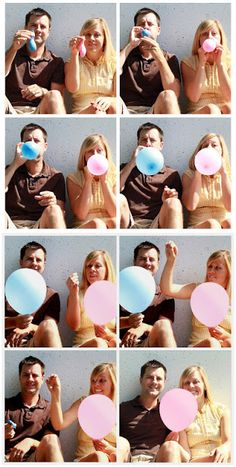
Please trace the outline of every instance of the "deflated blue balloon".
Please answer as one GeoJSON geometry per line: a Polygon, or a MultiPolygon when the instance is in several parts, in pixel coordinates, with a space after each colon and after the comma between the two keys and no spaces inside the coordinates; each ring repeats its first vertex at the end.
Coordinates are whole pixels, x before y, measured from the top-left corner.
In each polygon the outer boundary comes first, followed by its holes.
{"type": "Polygon", "coordinates": [[[6,282],[5,289],[6,299],[13,309],[21,314],[30,314],[38,310],[43,303],[45,299],[46,295],[46,284],[44,279],[41,274],[37,271],[27,268],[22,268],[13,272],[8,278],[6,282]]]}
{"type": "Polygon", "coordinates": [[[162,154],[158,149],[151,147],[145,147],[139,151],[136,160],[136,165],[140,172],[146,175],[153,175],[159,173],[162,169],[164,165],[164,158],[162,154]]]}
{"type": "Polygon", "coordinates": [[[34,37],[31,37],[28,43],[29,50],[32,52],[35,52],[37,50],[37,46],[35,42],[34,37]]]}
{"type": "Polygon", "coordinates": [[[33,141],[29,141],[24,143],[23,144],[21,147],[21,152],[24,158],[25,157],[27,159],[32,160],[36,158],[39,154],[39,146],[33,141]]]}
{"type": "Polygon", "coordinates": [[[154,298],[156,289],[156,285],[153,277],[150,271],[138,266],[133,266],[125,268],[121,271],[119,277],[119,281],[120,305],[127,310],[132,313],[139,313],[145,310],[152,302],[154,298]]]}
{"type": "Polygon", "coordinates": [[[151,34],[149,30],[143,29],[141,33],[141,36],[144,37],[150,37],[151,34]]]}

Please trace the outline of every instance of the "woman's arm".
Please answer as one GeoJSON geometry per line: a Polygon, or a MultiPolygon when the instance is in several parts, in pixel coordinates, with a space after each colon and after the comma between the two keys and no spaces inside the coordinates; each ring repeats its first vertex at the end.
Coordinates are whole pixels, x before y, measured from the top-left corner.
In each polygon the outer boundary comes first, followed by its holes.
{"type": "Polygon", "coordinates": [[[112,190],[108,182],[107,175],[105,174],[101,176],[100,175],[100,179],[104,200],[104,205],[110,217],[115,217],[116,215],[116,191],[114,186],[112,190]]]}
{"type": "Polygon", "coordinates": [[[216,47],[214,55],[215,61],[217,67],[220,86],[223,99],[227,102],[230,102],[231,98],[231,87],[230,72],[230,68],[228,71],[226,65],[222,60],[223,46],[220,44],[216,47]]]}
{"type": "Polygon", "coordinates": [[[220,428],[222,444],[218,447],[215,449],[211,451],[210,456],[214,456],[214,462],[221,463],[226,463],[230,461],[231,453],[230,432],[230,426],[229,415],[228,410],[226,410],[220,421],[220,428]]]}
{"type": "Polygon", "coordinates": [[[69,199],[70,204],[73,214],[81,221],[86,219],[90,209],[90,201],[92,194],[92,183],[93,175],[89,173],[87,167],[84,167],[84,184],[82,188],[67,177],[67,188],[69,199]]]}
{"type": "Polygon", "coordinates": [[[69,45],[71,54],[70,59],[65,65],[65,82],[66,88],[70,93],[74,93],[75,92],[79,89],[80,85],[80,71],[79,54],[79,50],[80,46],[83,41],[83,37],[73,37],[70,41],[69,45]]]}
{"type": "Polygon", "coordinates": [[[186,431],[183,431],[179,432],[179,444],[183,447],[187,454],[189,458],[185,461],[188,462],[191,458],[191,451],[188,442],[186,431]]]}
{"type": "Polygon", "coordinates": [[[193,211],[197,208],[199,201],[200,197],[200,193],[202,185],[202,177],[201,173],[196,170],[195,170],[194,174],[192,178],[189,177],[185,174],[183,174],[182,181],[183,188],[182,201],[184,205],[188,211],[193,211]]]}
{"type": "Polygon", "coordinates": [[[51,413],[50,411],[51,421],[54,429],[59,430],[66,428],[72,424],[77,418],[77,414],[80,403],[80,400],[73,403],[70,408],[63,413],[61,405],[61,385],[59,377],[55,374],[51,374],[48,379],[47,377],[46,383],[49,390],[51,394],[51,413]]]}
{"type": "Polygon", "coordinates": [[[78,277],[77,273],[72,273],[69,278],[68,278],[66,283],[69,290],[69,294],[67,303],[66,316],[66,320],[69,326],[73,331],[77,331],[78,330],[80,326],[81,316],[80,310],[79,289],[79,284],[78,277]]]}
{"type": "Polygon", "coordinates": [[[173,281],[173,273],[176,259],[178,252],[177,246],[171,241],[166,243],[166,256],[167,260],[161,276],[160,287],[162,292],[167,296],[179,299],[190,299],[192,292],[195,288],[196,284],[192,283],[182,284],[175,284],[173,281]]]}
{"type": "Polygon", "coordinates": [[[202,89],[204,82],[206,78],[205,69],[206,59],[207,61],[206,54],[201,47],[198,51],[199,61],[198,65],[196,70],[194,70],[187,65],[181,61],[181,68],[183,79],[184,87],[184,91],[187,98],[192,102],[197,102],[200,98],[202,93],[202,89]]]}
{"type": "Polygon", "coordinates": [[[220,172],[221,177],[222,189],[222,199],[226,210],[230,212],[231,210],[231,183],[229,178],[224,168],[224,167],[223,163],[222,166],[219,172],[220,172]]]}

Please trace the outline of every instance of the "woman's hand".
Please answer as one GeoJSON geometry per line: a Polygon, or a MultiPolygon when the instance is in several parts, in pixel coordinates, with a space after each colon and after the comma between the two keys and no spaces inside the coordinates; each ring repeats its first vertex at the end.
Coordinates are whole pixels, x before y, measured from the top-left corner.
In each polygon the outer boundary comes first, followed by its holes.
{"type": "Polygon", "coordinates": [[[214,463],[227,463],[229,459],[230,455],[230,450],[228,445],[222,445],[212,450],[209,455],[211,456],[209,457],[214,457],[214,463]]]}
{"type": "Polygon", "coordinates": [[[173,241],[170,241],[166,243],[165,248],[166,256],[167,260],[175,261],[176,258],[178,254],[178,249],[176,245],[173,241]]]}
{"type": "Polygon", "coordinates": [[[91,102],[92,105],[95,109],[95,113],[102,113],[106,114],[110,107],[111,106],[112,106],[114,111],[114,106],[116,109],[116,98],[107,96],[102,96],[100,97],[99,97],[95,100],[91,102]]]}
{"type": "Polygon", "coordinates": [[[83,169],[84,176],[85,182],[93,183],[92,182],[92,181],[94,177],[94,175],[90,173],[90,172],[87,167],[86,165],[83,169]]]}
{"type": "Polygon", "coordinates": [[[61,389],[61,385],[60,380],[57,374],[51,374],[46,380],[46,382],[48,389],[52,395],[58,398],[60,397],[61,389]]]}
{"type": "Polygon", "coordinates": [[[179,440],[179,433],[177,432],[173,432],[173,431],[171,432],[166,436],[165,441],[176,441],[178,444],[179,440]]]}
{"type": "Polygon", "coordinates": [[[115,448],[111,445],[105,440],[104,439],[102,440],[93,440],[93,444],[96,451],[100,451],[105,453],[109,455],[113,453],[116,453],[116,448],[115,448]]]}
{"type": "Polygon", "coordinates": [[[223,52],[224,50],[222,45],[220,44],[218,44],[215,49],[213,54],[214,58],[214,61],[217,66],[220,66],[222,63],[222,58],[223,52]]]}
{"type": "Polygon", "coordinates": [[[71,52],[72,56],[73,55],[79,54],[79,49],[83,42],[84,42],[85,38],[84,36],[75,36],[70,40],[69,45],[71,52]]]}
{"type": "Polygon", "coordinates": [[[78,274],[75,272],[69,276],[69,277],[66,282],[66,284],[69,290],[69,292],[78,292],[79,290],[79,281],[78,274]]]}
{"type": "Polygon", "coordinates": [[[209,53],[205,52],[201,46],[198,50],[199,63],[201,66],[205,66],[206,63],[208,59],[209,55],[209,53]]]}

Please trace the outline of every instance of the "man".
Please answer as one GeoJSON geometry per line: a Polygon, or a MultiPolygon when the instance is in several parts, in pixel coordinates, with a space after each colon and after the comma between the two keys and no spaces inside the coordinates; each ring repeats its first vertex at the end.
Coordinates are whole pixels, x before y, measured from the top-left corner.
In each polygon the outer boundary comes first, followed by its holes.
{"type": "Polygon", "coordinates": [[[37,358],[30,356],[20,362],[19,367],[19,379],[21,390],[16,396],[6,399],[5,404],[5,439],[6,443],[5,454],[5,459],[9,462],[63,462],[63,457],[61,451],[60,443],[56,432],[53,428],[50,422],[50,403],[40,396],[40,390],[44,381],[44,372],[45,366],[43,362],[37,358]],[[12,422],[17,426],[13,427],[12,422]]]}
{"type": "Polygon", "coordinates": [[[15,157],[11,163],[7,166],[5,174],[6,190],[6,205],[7,217],[6,228],[65,228],[64,214],[65,200],[65,181],[62,173],[51,167],[44,161],[44,155],[48,147],[47,140],[48,135],[45,129],[38,124],[30,123],[23,128],[21,132],[21,142],[16,145],[15,157]],[[32,141],[37,144],[39,154],[34,160],[29,160],[23,157],[21,150],[22,144],[29,141],[32,141]]]}
{"type": "MultiPolygon", "coordinates": [[[[6,300],[5,325],[6,330],[5,341],[7,347],[55,347],[59,348],[62,347],[61,341],[58,329],[58,325],[60,312],[60,301],[58,293],[48,286],[45,301],[38,310],[30,315],[23,315],[14,310],[6,300]]],[[[39,243],[32,241],[23,246],[20,251],[20,268],[28,268],[37,271],[42,275],[44,271],[46,262],[46,249],[39,243]]]]}
{"type": "Polygon", "coordinates": [[[9,114],[35,113],[44,114],[66,114],[63,100],[64,84],[64,63],[62,58],[58,57],[46,48],[46,41],[50,33],[51,25],[51,17],[48,12],[40,8],[36,8],[27,13],[25,20],[25,28],[17,31],[14,36],[12,44],[6,53],[5,59],[6,89],[6,95],[7,95],[5,112],[9,114]],[[30,39],[34,39],[36,50],[32,51],[30,39]]]}
{"type": "Polygon", "coordinates": [[[122,71],[120,82],[120,93],[130,113],[176,114],[180,113],[178,102],[180,91],[180,73],[179,64],[176,56],[161,49],[157,39],[160,33],[160,17],[154,10],[147,8],[141,8],[136,14],[134,18],[134,26],[131,31],[129,41],[122,51],[120,59],[122,71]]]}
{"type": "Polygon", "coordinates": [[[159,407],[159,397],[164,388],[166,380],[166,367],[155,359],[144,364],[141,368],[140,381],[141,391],[140,395],[131,400],[121,403],[120,408],[120,435],[129,441],[130,446],[131,462],[188,462],[190,456],[178,443],[178,434],[169,431],[162,421],[160,416],[159,407]]]}
{"type": "MultiPolygon", "coordinates": [[[[131,314],[121,308],[120,329],[121,346],[130,347],[134,347],[138,346],[147,347],[176,347],[172,326],[174,319],[175,304],[173,299],[168,299],[161,291],[159,285],[157,285],[156,293],[152,303],[144,312],[144,314],[131,314]],[[128,328],[127,332],[125,328],[128,328]]],[[[134,248],[134,266],[142,267],[150,272],[154,277],[159,269],[160,253],[159,248],[151,242],[145,241],[134,248]]]]}
{"type": "Polygon", "coordinates": [[[164,135],[162,129],[155,124],[148,122],[139,127],[137,133],[137,146],[133,153],[129,162],[121,166],[120,180],[121,196],[121,228],[183,228],[183,221],[182,206],[180,200],[182,193],[182,186],[180,177],[177,171],[169,167],[164,165],[160,172],[154,175],[145,175],[140,172],[136,166],[136,158],[141,148],[148,147],[155,148],[161,151],[164,145],[163,139],[164,135]]]}

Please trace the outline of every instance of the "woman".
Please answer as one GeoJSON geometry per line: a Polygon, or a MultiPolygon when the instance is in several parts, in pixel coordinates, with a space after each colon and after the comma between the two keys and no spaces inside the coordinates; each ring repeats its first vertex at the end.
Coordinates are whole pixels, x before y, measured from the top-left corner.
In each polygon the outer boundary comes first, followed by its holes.
{"type": "Polygon", "coordinates": [[[111,151],[107,141],[103,135],[99,134],[94,134],[85,138],[81,146],[77,168],[77,171],[69,174],[67,178],[67,187],[70,205],[72,211],[74,215],[74,227],[79,228],[115,228],[116,224],[116,169],[112,159],[111,151]],[[95,176],[90,173],[87,167],[88,159],[95,154],[106,158],[108,162],[108,168],[107,172],[99,176],[95,176]]]}
{"type": "Polygon", "coordinates": [[[230,104],[231,96],[230,73],[231,65],[230,52],[227,46],[227,42],[223,28],[218,20],[211,20],[209,19],[204,21],[198,26],[193,43],[191,56],[183,59],[181,65],[185,93],[189,101],[188,110],[189,113],[203,114],[226,114],[231,113],[230,104]],[[207,39],[215,39],[216,47],[213,52],[205,52],[202,47],[203,43],[207,39]]]}
{"type": "Polygon", "coordinates": [[[110,32],[107,24],[105,20],[101,18],[94,18],[86,21],[82,27],[80,35],[72,38],[69,44],[71,53],[70,60],[65,65],[65,82],[67,90],[72,94],[72,113],[87,114],[112,114],[116,113],[116,54],[112,44],[110,32]],[[85,56],[81,56],[81,48],[85,48],[86,53],[85,56]]]}
{"type": "Polygon", "coordinates": [[[225,463],[230,462],[230,427],[228,411],[224,405],[213,401],[207,376],[204,370],[201,366],[191,366],[182,372],[179,387],[191,392],[197,400],[198,408],[197,416],[190,426],[179,434],[179,442],[182,446],[190,455],[190,462],[210,462],[225,463]]]}
{"type": "Polygon", "coordinates": [[[230,167],[228,152],[224,139],[221,135],[214,133],[207,133],[201,140],[197,146],[189,162],[189,169],[184,173],[182,178],[183,188],[182,202],[189,212],[188,221],[188,227],[195,228],[230,228],[231,224],[230,220],[231,200],[230,167]],[[213,148],[219,153],[222,159],[222,165],[218,172],[210,176],[203,175],[195,168],[195,155],[204,148],[213,148]]]}
{"type": "MultiPolygon", "coordinates": [[[[214,328],[209,328],[205,325],[199,322],[195,316],[192,317],[192,332],[190,338],[190,347],[211,347],[216,348],[227,347],[231,347],[231,309],[230,307],[224,319],[219,325],[214,328]]],[[[173,282],[173,275],[176,258],[178,254],[178,249],[174,242],[171,241],[166,243],[166,255],[167,259],[161,278],[160,286],[163,293],[170,297],[178,299],[190,299],[193,291],[199,284],[195,283],[177,284],[173,282]]],[[[220,250],[215,252],[208,258],[205,282],[213,282],[222,286],[231,298],[231,258],[229,250],[220,250]]]]}
{"type": "Polygon", "coordinates": [[[115,283],[115,271],[110,257],[106,251],[100,250],[96,250],[89,253],[85,260],[83,268],[81,285],[79,282],[77,273],[72,273],[67,281],[67,285],[69,292],[66,314],[66,320],[71,329],[76,332],[74,343],[74,347],[99,347],[103,348],[116,347],[115,320],[113,320],[105,326],[98,326],[93,323],[86,314],[84,307],[84,295],[89,286],[95,282],[101,280],[107,280],[115,283]]]}
{"type": "MultiPolygon", "coordinates": [[[[75,461],[80,462],[115,462],[116,458],[116,436],[115,429],[102,440],[93,440],[79,427],[77,435],[77,444],[76,457],[75,461]]],[[[55,374],[51,374],[46,382],[51,395],[51,421],[54,429],[59,430],[65,429],[78,419],[78,411],[80,404],[85,397],[82,397],[73,403],[70,408],[63,412],[61,405],[61,385],[59,377],[55,374]]],[[[116,392],[116,371],[114,363],[102,363],[94,368],[91,374],[90,381],[90,387],[89,394],[100,394],[109,397],[115,404],[116,392]]]]}

